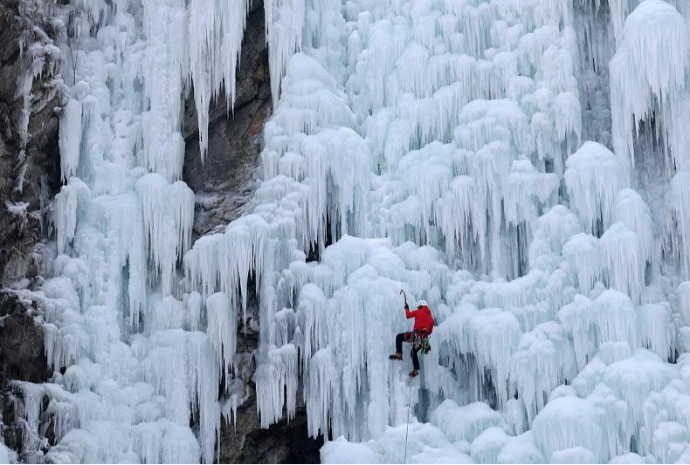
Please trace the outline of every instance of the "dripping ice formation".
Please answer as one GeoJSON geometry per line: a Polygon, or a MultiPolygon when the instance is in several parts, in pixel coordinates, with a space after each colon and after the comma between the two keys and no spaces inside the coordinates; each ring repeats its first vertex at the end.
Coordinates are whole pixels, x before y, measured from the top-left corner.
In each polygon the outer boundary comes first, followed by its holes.
{"type": "Polygon", "coordinates": [[[180,179],[184,149],[179,127],[183,98],[193,90],[204,156],[208,107],[213,98],[234,99],[234,75],[247,5],[245,1],[117,0],[113,2],[73,2],[62,14],[79,40],[62,46],[67,66],[76,66],[59,128],[63,186],[55,201],[56,272],[37,295],[45,312],[47,357],[56,372],[50,384],[23,384],[28,430],[37,433],[40,403],[47,395],[57,443],[44,458],[52,461],[213,462],[221,414],[231,419],[241,397],[232,384],[237,320],[246,324],[249,294],[258,295],[260,336],[255,377],[257,405],[263,427],[295,414],[298,401],[305,401],[310,435],[331,434],[321,453],[323,462],[402,462],[408,409],[411,413],[408,462],[687,462],[690,458],[690,203],[688,71],[689,5],[681,0],[590,0],[265,0],[274,113],[265,126],[261,182],[251,200],[250,213],[191,244],[194,195],[180,179]],[[438,321],[419,381],[411,383],[406,376],[409,359],[394,365],[387,360],[395,334],[409,327],[401,312],[400,288],[429,302],[438,321]]]}

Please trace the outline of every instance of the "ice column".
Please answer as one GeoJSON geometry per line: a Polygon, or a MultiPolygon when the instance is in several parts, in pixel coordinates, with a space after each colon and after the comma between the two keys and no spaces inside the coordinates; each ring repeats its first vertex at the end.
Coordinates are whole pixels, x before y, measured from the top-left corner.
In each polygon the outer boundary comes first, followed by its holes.
{"type": "Polygon", "coordinates": [[[688,62],[688,37],[685,21],[673,6],[660,0],[645,0],[626,19],[622,37],[615,55],[610,64],[612,125],[614,149],[621,163],[630,171],[635,167],[634,141],[638,123],[651,120],[656,126],[656,135],[666,155],[666,172],[670,178],[676,169],[688,169],[686,157],[688,117],[685,79],[688,62]]]}

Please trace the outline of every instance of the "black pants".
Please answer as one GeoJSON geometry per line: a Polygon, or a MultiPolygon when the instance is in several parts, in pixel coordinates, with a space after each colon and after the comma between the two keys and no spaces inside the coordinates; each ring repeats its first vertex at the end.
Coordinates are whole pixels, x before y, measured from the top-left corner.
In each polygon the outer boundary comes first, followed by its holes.
{"type": "Polygon", "coordinates": [[[410,353],[412,359],[413,365],[414,370],[420,370],[419,364],[418,355],[417,355],[420,348],[415,348],[413,343],[414,339],[414,334],[411,332],[407,332],[403,333],[396,334],[396,353],[402,353],[402,345],[403,341],[413,344],[410,353]]]}

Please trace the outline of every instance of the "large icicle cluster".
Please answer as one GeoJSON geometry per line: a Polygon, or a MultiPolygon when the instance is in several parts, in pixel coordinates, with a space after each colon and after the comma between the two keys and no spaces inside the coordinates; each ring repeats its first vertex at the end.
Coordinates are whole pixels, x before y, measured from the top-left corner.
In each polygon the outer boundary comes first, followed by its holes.
{"type": "Polygon", "coordinates": [[[674,7],[660,0],[648,0],[643,2],[627,17],[622,38],[611,64],[612,91],[611,96],[614,141],[614,148],[618,156],[634,165],[633,144],[638,122],[651,119],[656,126],[656,135],[666,154],[666,172],[672,175],[676,169],[687,169],[686,154],[688,141],[686,128],[688,124],[687,103],[683,97],[688,66],[688,38],[685,20],[674,7]]]}

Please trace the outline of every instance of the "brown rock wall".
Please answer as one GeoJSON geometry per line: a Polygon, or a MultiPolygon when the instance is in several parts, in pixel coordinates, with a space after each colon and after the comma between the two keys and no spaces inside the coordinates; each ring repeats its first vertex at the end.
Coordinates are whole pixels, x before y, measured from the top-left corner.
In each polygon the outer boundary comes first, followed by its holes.
{"type": "MultiPolygon", "coordinates": [[[[187,101],[183,131],[186,141],[186,149],[183,179],[196,194],[194,239],[208,233],[222,231],[229,222],[241,215],[254,188],[262,142],[263,124],[271,114],[272,108],[267,49],[265,38],[263,3],[258,0],[248,15],[236,83],[236,99],[233,111],[228,111],[223,96],[210,108],[208,152],[203,162],[200,157],[196,114],[193,101],[187,101]]],[[[255,385],[252,379],[258,334],[246,330],[242,322],[238,321],[237,370],[237,382],[243,383],[249,398],[238,408],[235,424],[223,423],[220,441],[219,463],[319,463],[319,448],[323,445],[323,438],[313,439],[308,437],[305,405],[298,405],[296,417],[288,422],[284,420],[266,429],[261,428],[256,405],[255,385]]],[[[258,325],[257,297],[252,295],[248,314],[258,325]]]]}
{"type": "MultiPolygon", "coordinates": [[[[44,31],[52,29],[45,19],[45,15],[38,2],[33,9],[20,8],[18,0],[0,1],[0,418],[2,425],[0,432],[4,443],[16,452],[23,449],[22,427],[15,406],[21,402],[21,390],[12,387],[12,381],[46,382],[52,373],[48,367],[44,349],[44,335],[40,325],[40,309],[24,297],[25,293],[13,291],[6,287],[25,288],[39,284],[42,262],[48,262],[51,254],[46,246],[48,206],[59,186],[59,158],[57,145],[60,80],[58,74],[59,50],[52,45],[52,40],[44,31]],[[27,70],[33,69],[34,59],[43,64],[34,79],[23,80],[27,70]]],[[[23,461],[30,459],[20,454],[18,458],[23,461]]]]}
{"type": "Polygon", "coordinates": [[[236,83],[236,99],[233,111],[228,110],[224,96],[224,91],[220,92],[221,97],[213,103],[209,113],[209,129],[208,152],[202,162],[198,140],[197,117],[193,101],[187,101],[183,132],[186,144],[183,179],[196,194],[196,205],[194,231],[194,239],[209,232],[221,230],[231,221],[239,216],[253,188],[253,183],[261,148],[261,134],[264,122],[272,111],[267,51],[264,28],[264,12],[262,2],[255,2],[254,9],[249,13],[243,41],[236,83]]]}
{"type": "Polygon", "coordinates": [[[0,231],[0,287],[10,285],[21,287],[29,284],[24,278],[34,278],[37,272],[37,261],[41,261],[41,254],[36,252],[36,247],[47,232],[47,206],[59,187],[59,154],[57,145],[60,80],[58,74],[59,52],[44,31],[53,29],[46,21],[42,10],[34,10],[31,16],[23,16],[17,1],[11,1],[0,4],[0,231]],[[24,115],[25,105],[21,79],[26,70],[33,68],[34,58],[43,63],[43,67],[28,86],[26,108],[29,112],[28,123],[24,115]]]}

